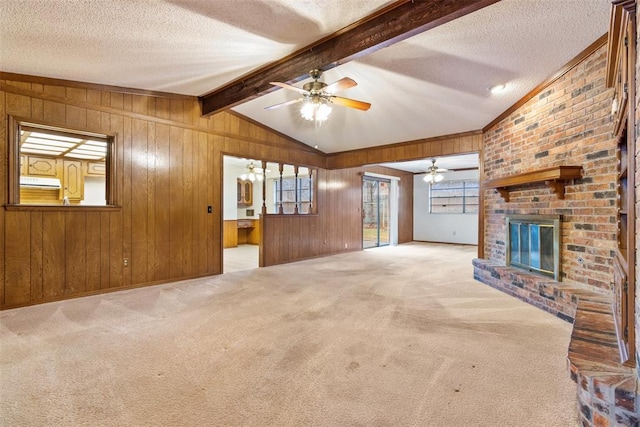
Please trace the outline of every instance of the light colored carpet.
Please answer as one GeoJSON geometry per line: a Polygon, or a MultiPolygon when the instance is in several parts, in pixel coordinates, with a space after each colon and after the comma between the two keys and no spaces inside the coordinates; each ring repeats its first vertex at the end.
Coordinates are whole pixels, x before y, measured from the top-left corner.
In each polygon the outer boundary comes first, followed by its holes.
{"type": "Polygon", "coordinates": [[[8,426],[576,426],[574,387],[565,368],[565,357],[571,329],[570,324],[471,279],[475,247],[418,243],[364,251],[159,286],[0,312],[0,424],[8,426]]]}

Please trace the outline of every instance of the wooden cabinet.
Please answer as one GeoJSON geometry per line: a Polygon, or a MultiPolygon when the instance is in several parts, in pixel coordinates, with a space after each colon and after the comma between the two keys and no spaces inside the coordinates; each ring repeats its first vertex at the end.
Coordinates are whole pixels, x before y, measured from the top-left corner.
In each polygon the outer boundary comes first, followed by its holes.
{"type": "Polygon", "coordinates": [[[33,156],[26,156],[26,174],[32,176],[55,177],[57,176],[57,167],[56,169],[57,162],[55,158],[48,158],[33,156]]]}
{"type": "Polygon", "coordinates": [[[86,169],[85,174],[88,176],[105,176],[106,174],[106,163],[104,162],[87,162],[86,165],[86,169]]]}
{"type": "Polygon", "coordinates": [[[63,197],[67,197],[71,200],[76,201],[83,199],[84,191],[84,182],[82,170],[82,162],[78,160],[65,160],[63,162],[63,197]]]}
{"type": "Polygon", "coordinates": [[[253,184],[251,181],[238,179],[237,182],[237,200],[238,206],[251,206],[253,203],[252,199],[253,191],[253,184]]]}
{"type": "Polygon", "coordinates": [[[238,240],[237,244],[249,244],[260,245],[260,236],[259,221],[252,219],[237,219],[238,240]]]}
{"type": "Polygon", "coordinates": [[[254,226],[254,220],[252,219],[238,219],[237,222],[237,226],[239,229],[242,228],[253,228],[254,226]]]}
{"type": "Polygon", "coordinates": [[[636,205],[635,194],[635,123],[636,117],[635,96],[636,21],[634,0],[625,0],[613,5],[609,33],[609,49],[607,61],[607,85],[615,90],[612,102],[613,133],[617,138],[617,249],[613,264],[613,274],[611,286],[614,297],[613,310],[621,362],[634,367],[635,339],[635,310],[633,297],[635,293],[635,209],[636,205]]]}
{"type": "Polygon", "coordinates": [[[260,221],[253,219],[238,219],[236,220],[224,220],[223,239],[223,248],[229,248],[236,247],[240,244],[247,244],[260,245],[260,221]]]}
{"type": "Polygon", "coordinates": [[[238,246],[238,233],[237,220],[223,220],[223,246],[226,250],[226,248],[232,248],[238,246]]]}

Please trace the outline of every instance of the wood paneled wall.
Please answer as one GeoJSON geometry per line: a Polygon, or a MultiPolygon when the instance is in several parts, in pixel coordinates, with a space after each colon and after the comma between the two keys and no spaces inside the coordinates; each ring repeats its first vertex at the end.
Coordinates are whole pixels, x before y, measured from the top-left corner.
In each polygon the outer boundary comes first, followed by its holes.
{"type": "MultiPolygon", "coordinates": [[[[367,163],[424,157],[433,154],[452,154],[449,150],[472,151],[475,146],[466,137],[395,145],[388,148],[376,148],[367,156],[352,152],[331,158],[235,114],[221,113],[202,119],[196,98],[129,92],[125,89],[10,74],[0,72],[0,139],[5,147],[0,153],[0,201],[7,203],[7,115],[58,126],[115,135],[118,208],[48,207],[8,207],[0,210],[0,292],[0,308],[8,308],[85,295],[220,273],[222,254],[222,155],[226,154],[318,168],[317,216],[269,216],[262,249],[269,265],[310,257],[362,249],[361,210],[363,157],[367,163]],[[213,213],[207,214],[207,206],[213,206],[213,213]],[[342,167],[355,162],[359,167],[342,167]]],[[[409,173],[400,186],[400,242],[412,241],[412,211],[413,181],[409,173]]],[[[366,168],[373,172],[390,174],[390,170],[366,168]]]]}
{"type": "Polygon", "coordinates": [[[183,97],[172,98],[114,92],[75,85],[46,84],[46,80],[25,78],[20,81],[3,80],[0,73],[0,112],[3,119],[0,133],[5,149],[0,150],[0,201],[7,203],[7,115],[58,126],[115,135],[118,209],[69,207],[45,208],[9,207],[0,210],[0,243],[4,249],[0,253],[0,308],[7,308],[107,291],[220,273],[222,242],[222,154],[227,153],[319,167],[324,166],[326,159],[315,152],[234,115],[223,113],[201,119],[197,100],[183,97]],[[207,214],[207,206],[213,206],[213,213],[207,214]]]}
{"type": "Polygon", "coordinates": [[[223,248],[232,248],[238,246],[238,233],[237,220],[223,220],[223,248]]]}
{"type": "Polygon", "coordinates": [[[337,153],[327,156],[327,168],[334,169],[354,167],[389,162],[422,159],[457,154],[480,152],[482,147],[483,139],[482,131],[476,131],[440,137],[423,139],[387,145],[337,153]]]}
{"type": "Polygon", "coordinates": [[[245,229],[246,242],[245,243],[255,245],[259,245],[260,243],[261,230],[260,227],[260,220],[253,220],[254,225],[253,228],[245,229]]]}
{"type": "Polygon", "coordinates": [[[362,249],[362,185],[364,171],[400,177],[399,214],[399,243],[412,242],[413,230],[413,175],[388,168],[378,167],[361,167],[336,170],[318,170],[317,197],[318,215],[261,215],[262,237],[260,248],[260,266],[267,266],[342,252],[362,249]]]}

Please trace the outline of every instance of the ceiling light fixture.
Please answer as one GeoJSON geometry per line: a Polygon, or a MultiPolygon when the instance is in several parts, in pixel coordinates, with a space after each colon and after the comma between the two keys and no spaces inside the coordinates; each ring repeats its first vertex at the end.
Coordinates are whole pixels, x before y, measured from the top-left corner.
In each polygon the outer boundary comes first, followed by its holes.
{"type": "Polygon", "coordinates": [[[444,172],[448,169],[439,168],[435,165],[436,159],[432,159],[432,165],[427,169],[426,174],[423,179],[426,182],[430,184],[437,183],[441,182],[445,177],[439,172],[444,172]]]}
{"type": "Polygon", "coordinates": [[[256,168],[253,162],[251,162],[247,167],[247,171],[240,175],[240,179],[244,181],[247,180],[251,181],[252,183],[256,181],[256,180],[261,181],[263,180],[263,176],[262,173],[259,173],[256,168]]]}
{"type": "Polygon", "coordinates": [[[303,118],[310,121],[323,122],[327,120],[332,111],[331,107],[328,100],[325,97],[316,95],[306,98],[300,111],[303,118]]]}
{"type": "Polygon", "coordinates": [[[490,92],[493,94],[498,94],[504,92],[506,89],[506,84],[499,84],[490,88],[490,92]]]}

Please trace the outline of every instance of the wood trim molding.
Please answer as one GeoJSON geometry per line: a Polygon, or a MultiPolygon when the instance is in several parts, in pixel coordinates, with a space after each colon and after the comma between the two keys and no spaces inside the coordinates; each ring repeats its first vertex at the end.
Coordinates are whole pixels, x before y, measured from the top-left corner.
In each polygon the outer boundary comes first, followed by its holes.
{"type": "Polygon", "coordinates": [[[92,83],[46,77],[20,74],[0,71],[0,80],[18,81],[20,82],[69,87],[76,88],[130,94],[185,100],[196,101],[197,97],[195,96],[148,90],[92,83]]]}
{"type": "Polygon", "coordinates": [[[65,212],[69,213],[76,212],[114,212],[121,211],[122,207],[118,205],[109,205],[101,206],[97,205],[93,206],[88,205],[76,206],[48,205],[20,205],[6,204],[4,207],[6,211],[19,211],[23,212],[27,211],[34,212],[65,212]]]}
{"type": "Polygon", "coordinates": [[[478,244],[477,249],[477,257],[482,259],[485,255],[485,214],[485,210],[484,205],[485,201],[484,190],[485,173],[484,168],[484,138],[481,142],[481,146],[478,153],[479,157],[479,188],[480,186],[478,205],[478,236],[477,240],[478,244]]]}
{"type": "Polygon", "coordinates": [[[8,187],[7,200],[2,201],[10,204],[14,204],[18,202],[19,198],[19,185],[20,165],[19,155],[20,151],[20,137],[19,133],[20,123],[20,119],[8,114],[8,130],[8,149],[7,153],[8,173],[8,177],[14,177],[14,179],[7,179],[8,187]]]}
{"type": "Polygon", "coordinates": [[[574,68],[590,55],[607,43],[608,34],[605,33],[565,65],[553,75],[535,88],[493,120],[482,129],[483,134],[489,130],[511,114],[521,107],[527,102],[543,91],[552,84],[574,68]]]}
{"type": "MultiPolygon", "coordinates": [[[[22,129],[34,130],[43,129],[47,129],[49,133],[65,136],[77,137],[79,134],[103,140],[108,143],[108,155],[106,161],[106,187],[105,189],[108,201],[112,207],[119,206],[119,195],[116,183],[118,156],[116,148],[118,135],[115,133],[106,133],[80,126],[71,126],[63,125],[55,126],[52,122],[15,116],[8,114],[9,132],[9,177],[14,177],[19,176],[19,148],[20,136],[18,132],[22,129]]],[[[9,178],[9,190],[8,206],[19,205],[18,200],[20,191],[19,181],[9,178]]]]}
{"type": "Polygon", "coordinates": [[[620,6],[624,8],[627,12],[634,13],[636,10],[636,0],[612,0],[612,5],[615,6],[620,6]]]}
{"type": "Polygon", "coordinates": [[[418,34],[495,3],[500,0],[451,0],[429,1],[400,0],[361,20],[331,35],[301,49],[275,62],[258,69],[200,97],[203,116],[215,113],[276,90],[269,82],[277,81],[291,83],[299,81],[306,77],[308,71],[317,68],[325,70],[350,61],[418,34]]]}
{"type": "Polygon", "coordinates": [[[613,87],[615,83],[615,72],[617,68],[619,48],[618,47],[620,43],[622,35],[621,33],[623,17],[623,7],[615,7],[615,3],[611,9],[608,39],[608,43],[606,83],[607,87],[613,87]]]}

